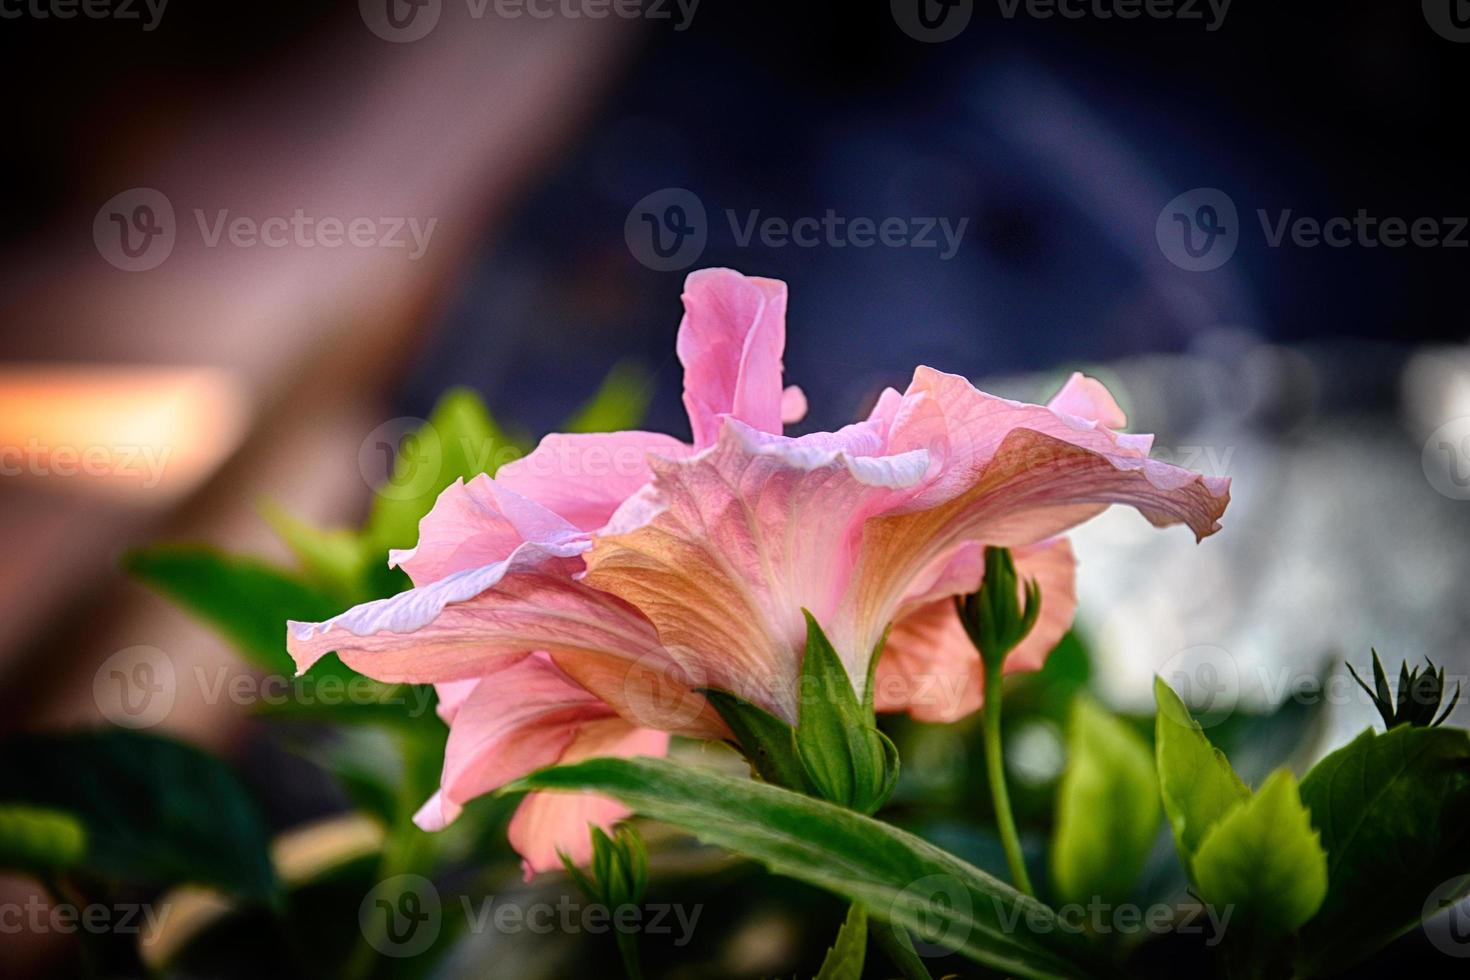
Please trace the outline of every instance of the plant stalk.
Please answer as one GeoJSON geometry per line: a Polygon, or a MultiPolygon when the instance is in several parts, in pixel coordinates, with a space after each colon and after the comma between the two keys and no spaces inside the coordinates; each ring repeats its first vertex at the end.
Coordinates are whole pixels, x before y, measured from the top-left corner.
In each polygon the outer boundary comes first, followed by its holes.
{"type": "Polygon", "coordinates": [[[1016,888],[1027,895],[1034,897],[1035,893],[1027,873],[1006,785],[1001,735],[1003,677],[1001,663],[987,664],[985,671],[985,702],[982,710],[987,774],[999,833],[1006,856],[1011,877],[1016,888]]]}

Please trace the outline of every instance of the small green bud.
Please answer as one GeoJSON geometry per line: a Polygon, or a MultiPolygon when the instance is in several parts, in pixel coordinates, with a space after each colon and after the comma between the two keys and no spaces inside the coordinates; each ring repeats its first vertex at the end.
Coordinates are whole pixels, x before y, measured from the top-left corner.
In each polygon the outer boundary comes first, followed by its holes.
{"type": "Polygon", "coordinates": [[[1453,697],[1443,711],[1439,711],[1445,692],[1445,676],[1443,667],[1438,668],[1426,658],[1427,669],[1422,674],[1419,666],[1410,670],[1406,660],[1401,666],[1396,693],[1390,690],[1386,674],[1375,648],[1372,652],[1373,659],[1374,687],[1370,688],[1355,671],[1351,664],[1347,664],[1350,674],[1368,695],[1389,729],[1405,724],[1417,727],[1436,727],[1444,722],[1457,704],[1460,696],[1460,685],[1458,681],[1453,697]]]}
{"type": "Polygon", "coordinates": [[[1039,585],[1032,579],[1024,584],[1024,604],[1011,552],[1008,548],[987,547],[985,553],[985,574],[978,591],[955,598],[957,613],[969,637],[978,650],[987,668],[999,669],[1006,656],[1029,635],[1039,616],[1041,601],[1039,585]]]}

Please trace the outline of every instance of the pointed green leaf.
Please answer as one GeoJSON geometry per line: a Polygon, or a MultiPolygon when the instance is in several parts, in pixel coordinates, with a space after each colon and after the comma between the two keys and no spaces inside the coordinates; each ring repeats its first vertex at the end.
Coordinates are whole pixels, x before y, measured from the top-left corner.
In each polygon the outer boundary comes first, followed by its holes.
{"type": "Polygon", "coordinates": [[[795,730],[790,725],[761,708],[728,692],[705,688],[701,692],[730,727],[741,749],[757,773],[767,782],[804,792],[811,792],[802,763],[797,753],[795,730]]]}
{"type": "Polygon", "coordinates": [[[1321,911],[1302,932],[1299,959],[1303,972],[1313,975],[1335,975],[1418,923],[1425,901],[1437,886],[1470,868],[1470,734],[1462,729],[1400,726],[1384,734],[1368,730],[1321,760],[1302,781],[1301,793],[1328,854],[1329,893],[1321,911]]]}
{"type": "Polygon", "coordinates": [[[279,505],[269,502],[261,506],[262,514],[275,532],[292,551],[309,583],[344,603],[353,604],[377,597],[368,593],[366,577],[368,555],[359,534],[352,530],[318,528],[296,518],[279,505]]]}
{"type": "Polygon", "coordinates": [[[804,610],[808,625],[807,644],[800,675],[796,748],[810,785],[821,797],[864,812],[873,812],[886,800],[896,776],[889,767],[896,754],[876,728],[870,713],[864,708],[842,661],[814,617],[804,610]]]}
{"type": "Polygon", "coordinates": [[[1249,796],[1249,792],[1222,752],[1212,746],[1183,703],[1162,679],[1155,678],[1155,691],[1157,706],[1155,750],[1162,802],[1173,830],[1182,861],[1192,877],[1192,861],[1206,832],[1228,810],[1249,796]]]}
{"type": "Polygon", "coordinates": [[[1200,898],[1217,909],[1234,908],[1230,929],[1237,944],[1245,937],[1257,951],[1298,929],[1316,913],[1326,895],[1328,882],[1327,857],[1300,796],[1296,780],[1287,769],[1275,771],[1252,797],[1238,804],[1210,827],[1203,837],[1192,863],[1200,898]]]}
{"type": "Polygon", "coordinates": [[[706,771],[660,759],[600,759],[536,772],[501,789],[502,794],[538,790],[598,793],[616,798],[638,813],[674,825],[706,841],[758,861],[777,873],[802,880],[864,905],[872,918],[905,927],[998,970],[1021,977],[1070,977],[1109,975],[1084,940],[1066,927],[1050,909],[991,876],[911,834],[839,806],[756,781],[706,771]]]}
{"type": "Polygon", "coordinates": [[[203,546],[158,545],[135,551],[124,557],[124,568],[223,633],[243,656],[264,669],[289,676],[296,670],[285,646],[287,619],[314,621],[326,619],[341,611],[339,601],[313,588],[286,571],[254,559],[233,557],[203,546]]]}
{"type": "Polygon", "coordinates": [[[861,980],[866,954],[867,932],[867,914],[862,906],[855,903],[850,907],[833,945],[829,948],[815,980],[861,980]]]}
{"type": "Polygon", "coordinates": [[[1052,876],[1058,896],[1062,901],[1085,903],[1096,898],[1114,905],[1126,900],[1143,867],[1162,819],[1157,774],[1149,745],[1134,730],[1083,695],[1074,700],[1068,743],[1067,765],[1060,782],[1051,857],[1052,876]]]}
{"type": "Polygon", "coordinates": [[[614,366],[592,398],[582,405],[566,425],[564,431],[574,433],[613,432],[636,429],[643,420],[653,393],[652,377],[640,366],[631,362],[622,362],[614,366]]]}
{"type": "Polygon", "coordinates": [[[0,805],[0,869],[11,869],[43,875],[50,875],[67,870],[80,862],[86,853],[86,834],[84,825],[74,815],[61,810],[24,805],[0,805]]]}

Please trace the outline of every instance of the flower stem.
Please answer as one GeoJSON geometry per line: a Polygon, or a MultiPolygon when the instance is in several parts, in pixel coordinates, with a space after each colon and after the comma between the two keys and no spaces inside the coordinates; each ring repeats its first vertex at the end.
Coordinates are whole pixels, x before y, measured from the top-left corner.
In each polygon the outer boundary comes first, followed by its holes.
{"type": "Polygon", "coordinates": [[[985,703],[982,710],[987,773],[997,825],[1013,882],[1020,891],[1034,897],[1034,891],[1027,873],[1006,785],[1001,737],[1002,693],[1003,686],[1002,663],[986,664],[985,677],[985,703]]]}
{"type": "Polygon", "coordinates": [[[616,938],[625,973],[627,980],[643,980],[643,976],[638,946],[638,937],[633,933],[618,931],[616,938]]]}
{"type": "Polygon", "coordinates": [[[932,975],[918,955],[907,929],[896,924],[874,922],[875,927],[870,934],[891,962],[900,972],[905,980],[933,980],[932,975]]]}

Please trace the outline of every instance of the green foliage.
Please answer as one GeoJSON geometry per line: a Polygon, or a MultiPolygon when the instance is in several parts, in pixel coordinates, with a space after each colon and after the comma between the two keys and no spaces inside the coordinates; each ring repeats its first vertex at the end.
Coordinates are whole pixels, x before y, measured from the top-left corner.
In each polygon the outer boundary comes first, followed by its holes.
{"type": "Polygon", "coordinates": [[[1086,903],[1095,898],[1114,905],[1126,899],[1142,870],[1158,830],[1161,817],[1158,779],[1149,745],[1134,730],[1083,695],[1074,701],[1068,744],[1068,762],[1060,784],[1051,854],[1052,878],[1060,901],[1086,903]]]}
{"type": "Polygon", "coordinates": [[[1177,695],[1160,679],[1155,680],[1155,693],[1158,710],[1156,721],[1155,748],[1159,782],[1164,809],[1172,826],[1181,860],[1193,880],[1192,861],[1208,829],[1230,809],[1247,798],[1251,793],[1239,778],[1222,752],[1212,746],[1177,695]]]}
{"type": "Polygon", "coordinates": [[[1234,908],[1231,941],[1238,941],[1243,930],[1253,950],[1264,950],[1270,942],[1294,932],[1316,913],[1328,890],[1327,858],[1290,771],[1278,770],[1248,799],[1235,805],[1206,831],[1193,861],[1195,880],[1201,897],[1217,909],[1234,908]]]}
{"type": "Polygon", "coordinates": [[[1461,729],[1411,727],[1405,724],[1386,733],[1364,732],[1353,741],[1322,759],[1303,780],[1300,790],[1327,852],[1329,889],[1322,911],[1303,930],[1299,960],[1303,973],[1328,976],[1366,956],[1417,923],[1429,893],[1446,880],[1470,870],[1470,734],[1461,729]]]}
{"type": "Polygon", "coordinates": [[[866,956],[867,930],[867,912],[861,905],[854,904],[849,907],[847,915],[832,946],[828,950],[815,980],[861,980],[866,956]]]}
{"type": "Polygon", "coordinates": [[[10,869],[48,876],[64,871],[80,863],[87,851],[86,828],[75,816],[62,810],[23,805],[0,805],[0,869],[10,869]]]}
{"type": "Polygon", "coordinates": [[[262,820],[246,790],[222,761],[186,743],[136,731],[112,729],[52,735],[23,735],[7,743],[6,778],[0,786],[0,799],[66,811],[84,825],[87,845],[83,866],[97,874],[134,882],[164,885],[186,882],[213,885],[242,898],[265,901],[276,899],[277,886],[262,820]]]}
{"type": "Polygon", "coordinates": [[[532,774],[501,789],[502,794],[529,791],[593,791],[619,799],[636,812],[672,824],[704,840],[752,858],[777,873],[802,880],[864,905],[872,917],[906,928],[997,970],[1024,977],[1067,977],[1099,975],[1100,968],[1086,943],[1063,927],[1049,908],[917,837],[844,808],[780,788],[654,759],[598,759],[532,774]]]}
{"type": "Polygon", "coordinates": [[[864,813],[873,813],[891,796],[898,774],[897,752],[891,741],[876,728],[871,709],[860,702],[844,665],[815,618],[804,610],[808,628],[806,649],[801,666],[796,747],[808,784],[821,797],[864,813]]]}

